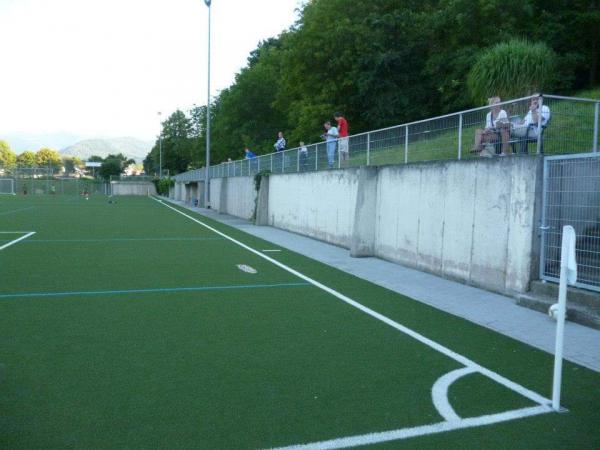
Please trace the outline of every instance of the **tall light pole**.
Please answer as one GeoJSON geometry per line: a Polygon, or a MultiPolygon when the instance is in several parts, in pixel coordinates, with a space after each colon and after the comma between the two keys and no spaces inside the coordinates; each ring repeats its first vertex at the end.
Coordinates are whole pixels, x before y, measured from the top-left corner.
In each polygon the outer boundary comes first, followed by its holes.
{"type": "MultiPolygon", "coordinates": [[[[162,177],[162,123],[160,123],[161,129],[160,128],[159,141],[159,179],[163,178],[162,177]]],[[[162,113],[159,110],[158,114],[159,118],[159,122],[162,114],[162,113]]]]}
{"type": "Polygon", "coordinates": [[[204,204],[205,208],[210,208],[210,130],[210,79],[211,71],[210,73],[211,55],[211,0],[203,0],[208,8],[208,52],[207,73],[208,71],[207,80],[207,105],[206,112],[207,116],[206,137],[206,160],[205,175],[204,198],[204,204]]]}

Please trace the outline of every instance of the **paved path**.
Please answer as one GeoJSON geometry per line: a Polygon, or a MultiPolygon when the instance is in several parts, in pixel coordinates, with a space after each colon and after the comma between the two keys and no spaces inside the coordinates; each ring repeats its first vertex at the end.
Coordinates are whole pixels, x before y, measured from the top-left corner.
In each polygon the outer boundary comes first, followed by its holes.
{"type": "MultiPolygon", "coordinates": [[[[256,226],[245,220],[226,215],[219,214],[212,210],[188,207],[179,202],[174,202],[189,209],[236,228],[359,277],[447,312],[466,319],[550,353],[554,353],[555,323],[547,315],[516,305],[513,299],[477,288],[405,267],[376,258],[351,258],[348,250],[293,233],[267,226],[256,226]]],[[[565,328],[565,344],[564,355],[566,359],[596,371],[600,372],[600,331],[567,321],[565,328]]]]}

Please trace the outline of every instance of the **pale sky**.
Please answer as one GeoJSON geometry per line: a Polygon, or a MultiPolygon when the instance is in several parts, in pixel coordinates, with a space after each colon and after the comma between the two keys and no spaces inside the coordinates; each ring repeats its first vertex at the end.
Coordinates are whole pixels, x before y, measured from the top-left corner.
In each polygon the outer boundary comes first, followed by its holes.
{"type": "MultiPolygon", "coordinates": [[[[0,134],[31,133],[70,133],[87,138],[129,136],[152,141],[160,131],[158,111],[162,111],[163,119],[176,109],[187,110],[194,104],[205,104],[207,96],[207,32],[208,10],[203,0],[0,0],[0,134]]],[[[301,0],[212,0],[212,95],[232,84],[235,75],[246,63],[246,58],[259,41],[279,34],[293,24],[297,17],[295,10],[301,4],[301,0]]]]}

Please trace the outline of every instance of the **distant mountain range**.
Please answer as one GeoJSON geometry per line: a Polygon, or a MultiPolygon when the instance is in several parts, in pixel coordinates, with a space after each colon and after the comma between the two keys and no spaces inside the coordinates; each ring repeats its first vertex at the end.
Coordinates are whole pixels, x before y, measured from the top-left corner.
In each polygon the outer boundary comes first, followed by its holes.
{"type": "Polygon", "coordinates": [[[43,147],[58,149],[61,154],[65,156],[75,156],[83,160],[85,160],[93,155],[105,157],[109,154],[123,153],[128,158],[133,158],[138,162],[142,162],[150,151],[154,143],[149,141],[143,141],[132,137],[84,139],[80,136],[66,133],[31,134],[24,133],[18,134],[4,134],[0,133],[0,140],[6,140],[9,144],[12,150],[18,154],[26,150],[36,151],[43,147]]]}
{"type": "Polygon", "coordinates": [[[129,137],[123,137],[121,138],[91,139],[83,140],[60,150],[60,153],[65,156],[74,156],[79,158],[85,160],[94,155],[102,157],[112,154],[122,153],[128,158],[133,158],[138,162],[142,162],[150,151],[154,143],[143,141],[129,137]]]}
{"type": "Polygon", "coordinates": [[[69,133],[60,132],[52,133],[4,133],[0,132],[0,140],[4,140],[8,142],[12,150],[17,153],[21,153],[27,150],[35,152],[44,146],[52,149],[59,149],[70,145],[83,139],[82,136],[69,133]]]}

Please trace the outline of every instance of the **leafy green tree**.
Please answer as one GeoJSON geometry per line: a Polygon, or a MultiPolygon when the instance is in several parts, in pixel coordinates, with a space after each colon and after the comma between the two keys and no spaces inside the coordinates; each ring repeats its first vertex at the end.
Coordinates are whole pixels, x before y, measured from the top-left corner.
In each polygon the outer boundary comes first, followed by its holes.
{"type": "Polygon", "coordinates": [[[494,95],[498,95],[502,98],[506,99],[524,96],[543,89],[551,89],[554,80],[556,57],[553,51],[544,43],[531,43],[525,40],[514,39],[505,43],[501,43],[483,51],[479,56],[468,77],[468,85],[473,99],[478,102],[482,102],[487,98],[494,95]]]}
{"type": "Polygon", "coordinates": [[[55,150],[47,148],[41,148],[36,154],[36,164],[41,167],[49,167],[55,169],[61,166],[62,162],[60,154],[55,150]]]}
{"type": "Polygon", "coordinates": [[[76,167],[79,168],[82,166],[82,162],[80,158],[76,157],[74,157],[66,156],[62,158],[63,164],[66,173],[72,173],[74,172],[76,167]]]}
{"type": "Polygon", "coordinates": [[[35,166],[36,164],[36,154],[32,151],[27,150],[27,151],[22,152],[17,158],[17,164],[22,167],[28,167],[30,168],[35,166]]]}
{"type": "Polygon", "coordinates": [[[17,162],[17,156],[12,150],[9,145],[6,141],[0,140],[0,167],[2,168],[11,169],[15,167],[17,162]]]}
{"type": "Polygon", "coordinates": [[[105,159],[100,156],[96,155],[93,155],[89,157],[87,161],[90,162],[103,162],[104,160],[105,159]]]}
{"type": "Polygon", "coordinates": [[[118,176],[123,173],[124,169],[131,164],[135,164],[135,160],[126,158],[122,153],[117,154],[109,154],[104,160],[100,168],[99,173],[100,177],[106,179],[110,179],[111,176],[118,176]]]}

